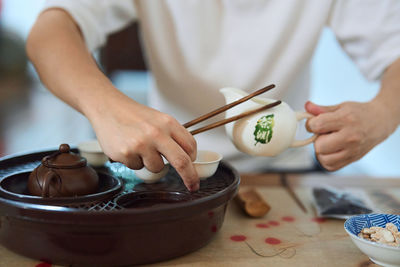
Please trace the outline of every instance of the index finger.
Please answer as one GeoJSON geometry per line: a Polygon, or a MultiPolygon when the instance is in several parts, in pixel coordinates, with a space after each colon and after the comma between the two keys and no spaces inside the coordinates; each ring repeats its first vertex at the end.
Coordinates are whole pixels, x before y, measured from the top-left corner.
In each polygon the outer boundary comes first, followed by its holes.
{"type": "Polygon", "coordinates": [[[316,116],[307,120],[306,123],[306,127],[309,132],[312,132],[316,134],[324,134],[340,130],[341,129],[343,125],[341,120],[339,120],[337,114],[334,112],[326,112],[328,113],[323,113],[316,116]]]}
{"type": "Polygon", "coordinates": [[[158,151],[164,156],[175,169],[181,177],[185,185],[189,191],[195,191],[199,189],[199,179],[196,171],[190,157],[172,138],[168,139],[162,140],[160,147],[157,147],[158,151]]]}

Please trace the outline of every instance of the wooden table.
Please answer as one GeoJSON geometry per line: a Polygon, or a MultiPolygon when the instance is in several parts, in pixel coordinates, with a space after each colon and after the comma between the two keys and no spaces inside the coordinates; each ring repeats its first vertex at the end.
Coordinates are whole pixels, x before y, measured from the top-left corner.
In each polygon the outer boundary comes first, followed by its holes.
{"type": "MultiPolygon", "coordinates": [[[[259,174],[242,175],[240,190],[255,188],[270,205],[272,209],[264,218],[256,219],[250,218],[245,215],[235,202],[230,203],[223,226],[212,242],[200,250],[179,258],[153,265],[151,266],[297,266],[377,266],[370,261],[366,255],[362,254],[352,242],[343,228],[343,220],[327,219],[316,218],[311,199],[311,188],[316,186],[331,185],[349,190],[365,191],[371,198],[376,206],[384,212],[400,214],[400,179],[383,179],[363,177],[339,177],[331,175],[322,174],[286,175],[288,184],[294,191],[306,208],[306,213],[301,209],[288,192],[287,187],[282,186],[282,175],[259,174]]],[[[45,267],[50,265],[20,256],[0,246],[0,266],[14,267],[35,266],[45,267]]]]}

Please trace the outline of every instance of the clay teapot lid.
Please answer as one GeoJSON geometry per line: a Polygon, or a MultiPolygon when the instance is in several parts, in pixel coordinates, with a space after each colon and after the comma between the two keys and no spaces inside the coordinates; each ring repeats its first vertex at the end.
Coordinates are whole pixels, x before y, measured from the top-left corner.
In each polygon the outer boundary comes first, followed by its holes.
{"type": "Polygon", "coordinates": [[[70,152],[70,146],[67,144],[61,144],[58,151],[54,153],[51,155],[47,156],[42,159],[42,164],[47,167],[52,168],[66,168],[70,169],[83,167],[87,165],[86,159],[81,157],[78,155],[74,153],[70,152]]]}

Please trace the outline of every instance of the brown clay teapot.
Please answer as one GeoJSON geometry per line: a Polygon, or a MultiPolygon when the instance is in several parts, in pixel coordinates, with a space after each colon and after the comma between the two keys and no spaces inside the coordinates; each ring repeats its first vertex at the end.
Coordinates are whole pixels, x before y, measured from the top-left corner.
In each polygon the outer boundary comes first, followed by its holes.
{"type": "Polygon", "coordinates": [[[58,151],[53,154],[43,158],[40,165],[32,171],[29,177],[28,185],[28,189],[31,194],[44,197],[69,197],[78,196],[96,193],[98,189],[98,176],[94,169],[87,165],[86,159],[81,157],[78,155],[71,152],[68,144],[61,144],[58,151]]]}

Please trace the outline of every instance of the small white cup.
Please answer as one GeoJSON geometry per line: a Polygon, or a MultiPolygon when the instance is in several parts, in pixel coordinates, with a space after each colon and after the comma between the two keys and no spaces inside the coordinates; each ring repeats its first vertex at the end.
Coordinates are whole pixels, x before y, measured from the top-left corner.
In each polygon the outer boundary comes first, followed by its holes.
{"type": "Polygon", "coordinates": [[[78,148],[80,155],[86,159],[89,165],[91,165],[95,167],[99,167],[104,165],[108,160],[108,158],[103,152],[98,141],[96,140],[92,140],[84,142],[78,144],[78,148]]]}
{"type": "Polygon", "coordinates": [[[167,173],[169,169],[169,164],[165,164],[163,169],[159,172],[158,173],[154,173],[150,171],[145,167],[141,168],[143,169],[136,170],[134,171],[136,176],[140,179],[143,180],[144,183],[148,183],[148,184],[157,182],[158,181],[167,174],[167,173]]]}
{"type": "MultiPolygon", "coordinates": [[[[197,173],[200,179],[204,180],[213,175],[216,171],[222,158],[222,155],[214,151],[198,150],[196,159],[193,163],[197,173]]],[[[167,160],[163,158],[165,164],[164,168],[160,172],[156,173],[151,172],[145,167],[139,170],[135,170],[135,175],[146,183],[154,183],[158,181],[167,174],[170,165],[167,160]]]]}
{"type": "Polygon", "coordinates": [[[212,176],[216,171],[223,156],[217,152],[204,150],[198,150],[196,159],[194,162],[194,166],[198,175],[200,179],[200,180],[204,180],[212,176]]]}

